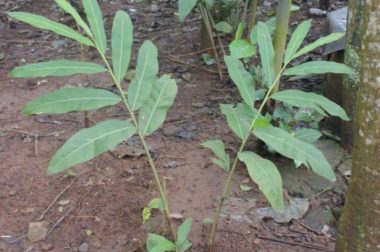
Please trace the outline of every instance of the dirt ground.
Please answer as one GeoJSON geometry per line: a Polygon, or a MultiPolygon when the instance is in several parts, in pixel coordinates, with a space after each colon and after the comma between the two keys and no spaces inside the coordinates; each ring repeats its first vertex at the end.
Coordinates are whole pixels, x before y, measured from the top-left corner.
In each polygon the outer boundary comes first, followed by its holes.
{"type": "MultiPolygon", "coordinates": [[[[0,251],[145,251],[145,242],[148,232],[157,232],[160,228],[161,218],[158,214],[146,224],[142,224],[141,211],[157,194],[151,173],[143,155],[132,155],[122,158],[108,152],[84,164],[78,165],[71,172],[48,177],[46,171],[49,160],[58,148],[72,135],[84,126],[84,113],[72,113],[59,116],[22,116],[20,112],[27,101],[53,90],[70,85],[99,87],[113,90],[112,82],[105,74],[64,78],[11,79],[6,76],[13,67],[28,63],[60,58],[93,60],[97,61],[96,53],[90,50],[81,54],[81,48],[75,43],[54,35],[8,19],[5,12],[11,10],[26,11],[44,15],[56,20],[62,19],[72,25],[71,21],[49,0],[34,0],[0,1],[0,205],[0,251]],[[49,230],[45,240],[33,243],[27,237],[28,227],[30,222],[46,222],[49,230]]],[[[220,81],[216,72],[216,66],[205,66],[200,59],[199,48],[200,18],[198,14],[191,15],[184,24],[177,21],[175,1],[144,1],[138,4],[133,1],[102,0],[101,4],[109,36],[113,14],[119,9],[127,11],[133,19],[135,34],[133,68],[135,63],[136,50],[144,40],[151,39],[159,49],[160,73],[172,73],[179,82],[179,93],[163,128],[147,140],[157,163],[161,177],[165,177],[171,212],[194,220],[190,238],[193,243],[192,251],[203,251],[209,228],[202,219],[213,217],[217,200],[227,175],[209,161],[210,152],[199,147],[201,142],[210,139],[222,138],[231,152],[235,152],[239,142],[232,134],[219,110],[219,103],[237,102],[238,93],[225,74],[225,81],[220,81]]],[[[271,220],[261,220],[239,221],[226,215],[217,234],[215,252],[248,251],[332,251],[334,247],[334,237],[319,232],[297,221],[284,224],[277,224],[271,220]]],[[[246,212],[268,205],[255,184],[250,184],[255,189],[245,192],[239,189],[239,184],[247,181],[248,175],[240,168],[235,178],[228,207],[244,207],[246,212]]],[[[99,122],[107,118],[127,118],[122,106],[110,107],[88,114],[93,122],[99,122]]],[[[318,38],[323,22],[323,17],[314,17],[317,28],[309,39],[318,38]]],[[[317,7],[316,2],[308,5],[308,1],[300,1],[302,11],[296,17],[303,18],[309,7],[317,7]]],[[[130,140],[127,145],[139,150],[139,145],[130,140]]],[[[226,36],[225,43],[230,39],[226,36]]]]}

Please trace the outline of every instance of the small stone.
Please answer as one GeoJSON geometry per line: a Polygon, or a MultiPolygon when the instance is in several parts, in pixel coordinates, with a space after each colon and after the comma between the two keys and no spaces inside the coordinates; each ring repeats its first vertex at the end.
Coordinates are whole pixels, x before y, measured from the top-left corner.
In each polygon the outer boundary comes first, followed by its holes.
{"type": "Polygon", "coordinates": [[[57,203],[62,206],[67,205],[70,203],[70,200],[66,199],[62,200],[61,200],[57,203]]]}
{"type": "Polygon", "coordinates": [[[179,132],[178,132],[177,136],[184,139],[189,140],[191,140],[195,138],[196,136],[197,138],[197,134],[196,133],[192,131],[183,130],[179,132]]]}
{"type": "Polygon", "coordinates": [[[175,220],[182,220],[183,219],[183,215],[179,213],[172,213],[170,214],[170,218],[171,218],[175,220]]]}
{"type": "Polygon", "coordinates": [[[173,160],[169,161],[164,164],[163,165],[164,168],[169,169],[173,169],[177,167],[186,165],[186,163],[184,162],[176,161],[173,160]]]}
{"type": "Polygon", "coordinates": [[[41,246],[42,251],[49,251],[53,249],[54,247],[55,246],[49,243],[42,243],[41,246]]]}
{"type": "Polygon", "coordinates": [[[193,102],[192,105],[192,107],[199,108],[201,108],[205,106],[205,103],[203,102],[193,102]]]}
{"type": "Polygon", "coordinates": [[[187,81],[191,81],[190,80],[192,76],[190,73],[185,73],[181,75],[182,78],[187,81]]]}
{"type": "Polygon", "coordinates": [[[0,62],[4,60],[5,58],[5,54],[2,52],[0,52],[0,62]]]}
{"type": "Polygon", "coordinates": [[[87,252],[88,250],[88,243],[84,242],[79,246],[79,249],[78,247],[79,252],[87,252]]]}
{"type": "Polygon", "coordinates": [[[17,194],[17,191],[16,190],[12,190],[10,191],[9,192],[9,196],[13,196],[17,194]]]}
{"type": "Polygon", "coordinates": [[[150,7],[151,12],[153,12],[154,13],[159,11],[159,8],[157,4],[152,4],[150,7]]]}
{"type": "Polygon", "coordinates": [[[48,227],[49,223],[45,221],[43,222],[30,222],[29,225],[27,236],[29,241],[33,243],[37,242],[43,239],[44,238],[48,231],[48,227]]]}

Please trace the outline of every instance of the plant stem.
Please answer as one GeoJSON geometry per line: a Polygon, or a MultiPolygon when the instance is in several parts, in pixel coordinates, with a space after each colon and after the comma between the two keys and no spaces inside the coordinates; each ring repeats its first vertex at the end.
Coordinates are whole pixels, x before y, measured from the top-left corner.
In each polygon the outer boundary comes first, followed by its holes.
{"type": "Polygon", "coordinates": [[[220,61],[213,36],[213,34],[208,16],[206,9],[206,7],[201,3],[199,6],[200,12],[201,10],[202,17],[206,26],[208,35],[212,45],[214,53],[216,63],[217,63],[219,75],[220,80],[223,80],[223,75],[221,67],[220,61]]]}
{"type": "Polygon", "coordinates": [[[252,0],[251,3],[251,15],[249,20],[248,31],[248,36],[250,36],[251,31],[254,25],[255,25],[257,12],[257,0],[252,0]]]}
{"type": "Polygon", "coordinates": [[[248,29],[247,28],[246,23],[247,25],[247,14],[248,10],[249,0],[246,0],[244,5],[243,14],[242,21],[243,19],[244,25],[244,30],[248,29]]]}
{"type": "MultiPolygon", "coordinates": [[[[207,244],[208,248],[208,251],[212,251],[212,248],[215,240],[216,232],[218,225],[224,200],[225,200],[232,184],[232,179],[236,169],[238,161],[238,154],[243,151],[248,140],[251,134],[248,134],[242,142],[240,146],[237,154],[235,158],[232,166],[224,186],[220,200],[218,204],[216,212],[210,234],[207,244]]],[[[265,106],[269,99],[273,89],[274,89],[275,85],[279,80],[284,69],[285,69],[286,65],[284,66],[277,75],[275,79],[263,100],[249,127],[249,133],[253,130],[256,122],[258,118],[265,106]]]]}
{"type": "MultiPolygon", "coordinates": [[[[222,51],[223,55],[227,55],[226,54],[223,43],[218,33],[216,33],[216,35],[218,39],[219,44],[222,51]]],[[[216,27],[215,23],[211,14],[207,8],[205,8],[206,11],[208,15],[209,19],[210,20],[212,25],[215,30],[216,28],[216,27]]]]}
{"type": "MultiPolygon", "coordinates": [[[[274,45],[275,53],[274,64],[275,76],[279,73],[282,67],[283,62],[283,58],[288,30],[291,2],[291,0],[282,0],[278,1],[278,5],[276,11],[276,27],[274,37],[274,45]]],[[[277,81],[274,88],[272,92],[274,93],[278,91],[279,87],[279,82],[277,81]]]]}
{"type": "Polygon", "coordinates": [[[121,84],[117,81],[115,76],[104,54],[103,55],[97,46],[98,51],[107,67],[109,73],[118,89],[121,96],[124,104],[128,111],[130,115],[139,137],[147,156],[148,162],[152,172],[159,191],[160,197],[163,203],[164,207],[164,214],[168,224],[171,236],[173,241],[176,241],[176,234],[170,217],[170,213],[167,198],[159,177],[158,173],[148,147],[144,138],[139,129],[139,126],[136,118],[128,103],[125,93],[121,86],[121,84]]]}

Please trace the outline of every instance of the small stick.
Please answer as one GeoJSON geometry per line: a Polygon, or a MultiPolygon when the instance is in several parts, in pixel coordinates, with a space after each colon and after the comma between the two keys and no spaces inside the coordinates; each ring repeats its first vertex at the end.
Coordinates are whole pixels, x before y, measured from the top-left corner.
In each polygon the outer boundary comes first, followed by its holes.
{"type": "Polygon", "coordinates": [[[323,235],[323,233],[315,229],[312,229],[314,228],[308,226],[301,221],[300,220],[296,220],[297,223],[309,231],[310,231],[316,234],[317,235],[323,235]]]}
{"type": "Polygon", "coordinates": [[[173,61],[179,63],[187,65],[203,70],[214,74],[218,74],[218,72],[216,71],[201,67],[197,65],[189,63],[182,61],[179,59],[171,55],[168,55],[167,57],[168,59],[173,61]]]}
{"type": "MultiPolygon", "coordinates": [[[[226,52],[225,52],[223,43],[218,33],[216,33],[217,38],[220,46],[218,47],[221,48],[223,55],[226,55],[226,52]]],[[[208,17],[211,22],[211,25],[212,23],[214,29],[216,29],[216,26],[211,14],[207,8],[206,7],[206,11],[208,15],[208,17]]]]}
{"type": "Polygon", "coordinates": [[[44,217],[44,216],[51,208],[64,193],[72,186],[75,181],[74,179],[69,185],[64,188],[64,190],[59,193],[50,204],[44,211],[41,215],[37,220],[38,221],[42,220],[44,217]]]}
{"type": "Polygon", "coordinates": [[[36,135],[34,137],[34,151],[36,157],[39,153],[39,137],[40,136],[36,135]]]}
{"type": "Polygon", "coordinates": [[[12,43],[40,43],[45,44],[52,43],[52,41],[47,41],[31,40],[12,40],[4,39],[0,39],[1,42],[12,43]]]}
{"type": "Polygon", "coordinates": [[[43,240],[47,240],[46,239],[51,232],[68,216],[69,216],[69,215],[75,208],[76,207],[72,207],[67,211],[66,212],[66,213],[60,217],[57,221],[47,232],[43,238],[43,240]]]}
{"type": "Polygon", "coordinates": [[[175,159],[181,159],[182,160],[186,158],[181,157],[171,156],[165,155],[167,156],[160,156],[160,158],[175,159]]]}
{"type": "Polygon", "coordinates": [[[257,238],[264,240],[266,240],[274,242],[281,243],[293,246],[297,246],[306,248],[313,249],[330,252],[335,252],[332,250],[327,249],[329,248],[314,245],[306,244],[302,244],[294,242],[285,241],[283,240],[270,237],[260,235],[256,235],[257,238]]]}
{"type": "Polygon", "coordinates": [[[206,10],[205,10],[206,8],[201,4],[199,7],[200,10],[206,26],[208,33],[213,49],[216,63],[217,63],[219,76],[220,80],[223,80],[223,75],[219,58],[218,53],[216,48],[214,38],[213,40],[213,35],[210,22],[206,10]]]}

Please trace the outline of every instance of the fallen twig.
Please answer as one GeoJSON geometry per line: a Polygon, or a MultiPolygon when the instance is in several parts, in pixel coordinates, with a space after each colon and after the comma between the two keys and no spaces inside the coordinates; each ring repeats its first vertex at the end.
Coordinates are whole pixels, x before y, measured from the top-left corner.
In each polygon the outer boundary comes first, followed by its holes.
{"type": "Polygon", "coordinates": [[[72,207],[63,215],[62,215],[46,233],[43,239],[44,241],[52,231],[72,212],[75,208],[76,207],[72,207]]]}
{"type": "Polygon", "coordinates": [[[64,188],[65,189],[61,191],[54,199],[50,204],[44,211],[41,215],[37,220],[38,221],[42,220],[43,219],[45,215],[63,194],[74,184],[75,180],[73,180],[69,185],[64,188]]]}
{"type": "Polygon", "coordinates": [[[216,71],[202,67],[201,67],[197,65],[185,62],[171,55],[168,55],[167,58],[172,61],[183,64],[191,66],[214,74],[220,74],[218,73],[220,72],[216,71]]]}
{"type": "Polygon", "coordinates": [[[264,240],[280,243],[289,245],[293,246],[297,246],[305,248],[313,249],[330,252],[334,252],[334,251],[329,249],[325,247],[318,246],[309,244],[305,244],[293,242],[283,240],[275,238],[260,235],[256,235],[257,238],[264,240]]]}
{"type": "Polygon", "coordinates": [[[323,233],[315,229],[312,229],[314,228],[308,226],[301,221],[300,220],[296,220],[297,223],[309,231],[310,231],[316,234],[317,235],[324,235],[323,233]]]}

